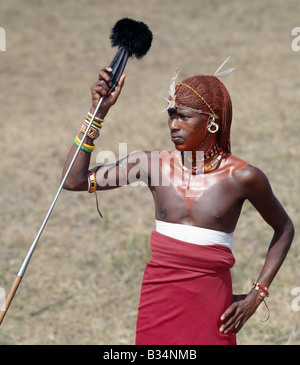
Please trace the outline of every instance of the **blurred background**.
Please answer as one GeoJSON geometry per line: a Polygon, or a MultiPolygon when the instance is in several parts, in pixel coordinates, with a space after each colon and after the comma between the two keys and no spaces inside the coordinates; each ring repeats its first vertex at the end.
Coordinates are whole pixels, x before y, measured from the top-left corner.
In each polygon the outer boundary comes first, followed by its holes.
{"type": "MultiPolygon", "coordinates": [[[[234,72],[222,78],[231,95],[233,104],[232,153],[263,170],[270,180],[274,191],[299,230],[299,142],[300,53],[292,49],[293,29],[300,26],[298,0],[252,0],[185,0],[125,0],[51,0],[1,1],[0,26],[6,31],[6,51],[0,52],[0,128],[1,134],[0,191],[0,287],[8,291],[23,260],[40,227],[58,188],[65,158],[90,106],[90,86],[97,79],[100,68],[109,64],[116,51],[110,46],[109,35],[116,21],[124,16],[145,22],[153,33],[152,47],[143,60],[129,60],[126,69],[126,83],[118,102],[107,117],[92,158],[93,167],[99,151],[110,150],[118,157],[120,143],[127,143],[128,153],[138,150],[172,150],[167,124],[167,115],[161,113],[171,77],[177,68],[181,70],[178,81],[198,73],[213,74],[220,64],[231,55],[225,68],[236,67],[234,72]]],[[[127,187],[98,194],[103,221],[98,215],[93,194],[62,192],[0,330],[0,344],[134,344],[136,317],[143,271],[150,254],[149,237],[154,225],[154,207],[151,194],[146,187],[127,187]]],[[[238,335],[238,344],[300,344],[300,312],[295,310],[300,306],[300,298],[291,292],[300,286],[300,257],[298,233],[286,260],[270,289],[271,295],[267,300],[271,315],[270,319],[262,324],[268,313],[263,304],[238,335]]],[[[234,253],[236,261],[232,274],[235,293],[248,293],[261,268],[273,232],[246,201],[234,238],[234,253]]]]}

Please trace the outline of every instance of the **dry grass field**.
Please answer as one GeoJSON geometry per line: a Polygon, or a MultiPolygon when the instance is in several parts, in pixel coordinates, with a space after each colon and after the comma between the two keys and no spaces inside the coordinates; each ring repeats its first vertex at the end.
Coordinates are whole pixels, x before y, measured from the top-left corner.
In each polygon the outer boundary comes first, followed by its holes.
{"type": "MultiPolygon", "coordinates": [[[[111,150],[118,156],[120,142],[127,142],[128,152],[139,150],[172,150],[165,114],[161,114],[170,78],[178,67],[181,71],[179,80],[197,73],[213,74],[219,65],[231,54],[227,67],[237,67],[235,71],[222,79],[231,94],[234,110],[232,130],[232,152],[263,170],[269,178],[274,191],[294,221],[296,232],[294,243],[284,264],[271,287],[271,296],[267,299],[271,314],[269,322],[261,323],[267,314],[263,304],[238,335],[238,344],[300,345],[300,312],[292,309],[292,303],[300,305],[300,299],[291,293],[294,287],[300,287],[299,206],[299,167],[300,53],[292,50],[292,28],[300,27],[299,0],[229,0],[225,1],[211,0],[51,0],[1,1],[0,26],[6,30],[6,51],[0,52],[0,126],[1,140],[0,183],[0,287],[8,290],[45,216],[58,188],[64,161],[74,138],[90,106],[90,85],[94,82],[101,67],[110,63],[115,51],[110,45],[109,34],[116,21],[125,16],[146,22],[153,33],[154,39],[149,54],[142,60],[129,60],[126,70],[127,80],[120,99],[108,115],[92,159],[92,165],[96,164],[97,152],[111,150]]],[[[94,197],[87,193],[62,192],[30,263],[20,287],[0,329],[0,344],[133,344],[140,286],[145,264],[149,256],[149,235],[154,226],[153,201],[147,187],[127,187],[98,194],[104,219],[98,217],[94,197]]],[[[234,247],[236,262],[232,272],[235,293],[247,292],[261,269],[272,232],[256,211],[246,202],[235,234],[234,247]]]]}

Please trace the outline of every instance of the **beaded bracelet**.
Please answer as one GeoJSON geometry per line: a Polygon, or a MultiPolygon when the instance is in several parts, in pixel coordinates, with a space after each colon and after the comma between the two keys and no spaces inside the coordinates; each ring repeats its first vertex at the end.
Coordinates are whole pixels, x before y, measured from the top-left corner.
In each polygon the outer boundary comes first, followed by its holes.
{"type": "MultiPolygon", "coordinates": [[[[98,138],[100,134],[98,129],[92,126],[91,126],[87,134],[87,136],[88,136],[93,139],[97,139],[98,138]]],[[[90,124],[85,121],[83,125],[81,127],[80,131],[84,133],[85,133],[89,125],[90,124]]]]}
{"type": "MultiPolygon", "coordinates": [[[[104,119],[99,118],[95,116],[94,118],[94,122],[95,121],[99,123],[105,122],[104,121],[104,119]]],[[[89,112],[87,113],[89,118],[91,119],[93,115],[89,112]]]]}
{"type": "Polygon", "coordinates": [[[97,128],[101,128],[100,129],[102,128],[102,124],[97,123],[95,120],[94,120],[92,124],[94,126],[97,128]]]}
{"type": "Polygon", "coordinates": [[[266,322],[270,317],[270,311],[268,306],[265,300],[266,297],[269,297],[270,294],[269,293],[268,288],[263,286],[257,282],[254,282],[252,288],[253,289],[257,290],[259,295],[263,298],[263,301],[268,312],[267,318],[264,320],[260,320],[260,322],[266,322]]]}
{"type": "MultiPolygon", "coordinates": [[[[83,143],[83,144],[82,146],[90,150],[94,150],[95,149],[95,145],[90,145],[83,143]]],[[[78,136],[78,134],[75,138],[76,141],[78,141],[76,142],[80,144],[81,142],[81,141],[78,136]]]]}
{"type": "Polygon", "coordinates": [[[263,286],[257,282],[254,282],[252,288],[253,289],[257,290],[259,295],[263,298],[268,297],[269,297],[270,294],[269,293],[268,288],[263,286]]]}
{"type": "MultiPolygon", "coordinates": [[[[100,129],[102,128],[102,124],[98,122],[94,121],[96,120],[94,118],[92,125],[93,126],[100,129]]],[[[88,115],[85,119],[85,122],[89,123],[88,124],[89,126],[89,124],[91,120],[91,119],[88,115]]]]}
{"type": "MultiPolygon", "coordinates": [[[[91,153],[94,150],[95,146],[96,145],[91,146],[83,143],[83,146],[82,144],[81,148],[83,151],[91,153]]],[[[78,148],[79,146],[81,142],[81,141],[77,135],[74,139],[74,143],[78,148]]]]}

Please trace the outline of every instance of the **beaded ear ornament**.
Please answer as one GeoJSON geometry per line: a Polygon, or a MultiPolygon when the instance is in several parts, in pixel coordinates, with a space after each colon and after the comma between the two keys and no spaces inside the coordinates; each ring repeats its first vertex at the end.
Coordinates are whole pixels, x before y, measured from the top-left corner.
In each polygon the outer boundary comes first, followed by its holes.
{"type": "MultiPolygon", "coordinates": [[[[176,97],[175,93],[176,89],[175,84],[177,78],[180,71],[178,68],[174,74],[171,79],[168,92],[169,94],[169,98],[163,98],[168,104],[166,108],[162,111],[162,113],[170,109],[172,109],[176,107],[176,97]]],[[[226,75],[234,70],[235,70],[235,68],[231,68],[225,71],[220,72],[222,68],[229,59],[232,56],[229,56],[219,67],[216,71],[213,76],[217,77],[218,78],[222,76],[226,75]]],[[[196,92],[192,90],[193,91],[208,105],[204,99],[196,92]]],[[[200,109],[196,110],[200,113],[202,113],[202,112],[200,109]]],[[[182,84],[182,85],[186,86],[191,89],[188,85],[182,84]]]]}

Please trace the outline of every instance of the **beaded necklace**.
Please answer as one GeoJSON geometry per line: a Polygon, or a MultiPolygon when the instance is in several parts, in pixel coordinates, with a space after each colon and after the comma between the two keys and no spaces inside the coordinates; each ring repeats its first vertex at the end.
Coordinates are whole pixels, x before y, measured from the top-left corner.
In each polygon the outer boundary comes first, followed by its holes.
{"type": "Polygon", "coordinates": [[[203,158],[201,160],[203,161],[214,156],[218,151],[219,153],[219,155],[216,160],[214,160],[211,164],[204,168],[200,170],[198,170],[195,168],[190,169],[183,165],[183,151],[181,151],[179,156],[178,159],[180,165],[183,170],[193,175],[195,175],[207,172],[219,163],[223,156],[223,150],[217,146],[215,146],[209,153],[205,154],[203,158]]]}
{"type": "Polygon", "coordinates": [[[209,152],[205,153],[203,158],[201,160],[203,161],[213,157],[214,156],[220,151],[220,147],[216,144],[209,152]]]}
{"type": "MultiPolygon", "coordinates": [[[[200,161],[204,161],[208,159],[213,157],[214,156],[220,151],[220,148],[217,143],[215,146],[213,146],[211,150],[203,155],[203,158],[201,153],[201,157],[197,160],[200,161]]],[[[183,152],[181,152],[181,155],[183,155],[183,152]]]]}

